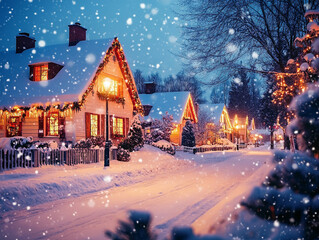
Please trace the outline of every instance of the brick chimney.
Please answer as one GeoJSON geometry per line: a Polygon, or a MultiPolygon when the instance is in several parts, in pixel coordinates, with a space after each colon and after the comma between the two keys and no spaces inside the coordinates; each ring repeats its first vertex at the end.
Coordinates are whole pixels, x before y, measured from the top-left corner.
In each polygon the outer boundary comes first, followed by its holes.
{"type": "Polygon", "coordinates": [[[68,25],[69,29],[69,46],[75,46],[78,42],[86,40],[86,33],[87,29],[83,27],[82,27],[80,23],[76,22],[76,23],[72,25],[68,25]]]}
{"type": "Polygon", "coordinates": [[[22,53],[24,50],[32,48],[35,48],[35,44],[36,40],[28,35],[30,34],[28,33],[23,32],[19,33],[20,34],[16,36],[16,53],[22,53]]]}
{"type": "Polygon", "coordinates": [[[145,93],[148,94],[150,94],[155,93],[156,89],[156,83],[152,82],[145,82],[144,85],[145,89],[145,93]]]}

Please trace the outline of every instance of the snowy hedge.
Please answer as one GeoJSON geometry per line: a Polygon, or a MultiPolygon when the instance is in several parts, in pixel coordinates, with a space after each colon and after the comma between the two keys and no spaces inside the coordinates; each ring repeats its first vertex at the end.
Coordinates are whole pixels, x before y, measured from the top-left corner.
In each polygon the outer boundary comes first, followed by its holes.
{"type": "Polygon", "coordinates": [[[175,155],[176,151],[174,146],[169,142],[165,140],[159,140],[161,141],[154,142],[153,141],[152,146],[154,146],[172,155],[175,155]]]}

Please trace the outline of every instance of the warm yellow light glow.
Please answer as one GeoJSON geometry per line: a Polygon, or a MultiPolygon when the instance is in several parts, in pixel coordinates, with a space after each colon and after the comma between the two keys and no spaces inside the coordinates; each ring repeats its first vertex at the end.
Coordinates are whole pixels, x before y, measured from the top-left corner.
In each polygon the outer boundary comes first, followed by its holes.
{"type": "Polygon", "coordinates": [[[112,86],[112,84],[113,80],[107,77],[103,79],[103,83],[104,89],[105,91],[109,91],[111,86],[112,86]]]}

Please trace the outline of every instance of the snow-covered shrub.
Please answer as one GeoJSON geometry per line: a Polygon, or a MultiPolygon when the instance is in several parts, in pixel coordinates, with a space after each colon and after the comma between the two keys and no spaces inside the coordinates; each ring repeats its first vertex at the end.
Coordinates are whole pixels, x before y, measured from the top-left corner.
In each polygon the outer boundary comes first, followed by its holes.
{"type": "Polygon", "coordinates": [[[173,117],[166,112],[165,115],[163,115],[161,120],[157,119],[149,119],[143,124],[150,125],[151,131],[151,133],[147,134],[145,138],[145,142],[149,144],[162,140],[170,141],[170,138],[171,132],[174,126],[173,125],[173,117]]]}
{"type": "Polygon", "coordinates": [[[124,149],[120,147],[118,147],[117,156],[117,160],[119,161],[123,161],[127,162],[131,160],[130,154],[129,150],[124,149]]]}
{"type": "Polygon", "coordinates": [[[129,214],[129,221],[127,222],[120,221],[116,232],[114,233],[110,231],[106,231],[105,234],[108,238],[115,240],[125,239],[130,240],[154,240],[156,239],[156,235],[152,232],[150,228],[151,222],[151,214],[147,212],[137,211],[130,211],[129,214]]]}
{"type": "Polygon", "coordinates": [[[172,155],[175,155],[176,151],[174,146],[169,142],[165,140],[161,140],[157,142],[153,142],[152,145],[153,146],[154,146],[172,155]]]}
{"type": "Polygon", "coordinates": [[[10,140],[10,145],[12,149],[25,148],[29,148],[33,145],[32,140],[32,138],[18,137],[11,137],[10,140]]]}
{"type": "Polygon", "coordinates": [[[84,140],[84,139],[81,140],[77,142],[74,146],[74,148],[93,148],[97,147],[104,148],[105,146],[105,138],[102,136],[98,136],[96,137],[92,137],[84,140]]]}
{"type": "Polygon", "coordinates": [[[138,151],[144,145],[144,141],[143,136],[141,124],[137,116],[134,119],[131,127],[128,134],[128,137],[125,139],[120,143],[119,142],[119,147],[127,150],[131,152],[136,151],[138,151]]]}
{"type": "MultiPolygon", "coordinates": [[[[109,239],[114,240],[154,240],[158,239],[156,234],[151,228],[151,222],[152,218],[150,212],[136,211],[130,211],[129,213],[128,222],[119,221],[119,225],[116,229],[116,232],[106,231],[105,234],[109,239]]],[[[174,227],[171,232],[171,236],[168,240],[225,240],[224,238],[217,236],[210,235],[203,236],[199,236],[195,235],[191,227],[174,227]]]]}
{"type": "Polygon", "coordinates": [[[184,127],[183,126],[182,137],[182,145],[185,146],[190,147],[194,147],[195,145],[195,137],[194,128],[191,122],[192,121],[187,121],[184,127]]]}
{"type": "Polygon", "coordinates": [[[158,129],[153,129],[150,133],[146,135],[146,139],[145,139],[147,143],[151,144],[152,142],[156,142],[164,139],[164,134],[162,130],[158,129]]]}
{"type": "Polygon", "coordinates": [[[291,108],[296,114],[296,119],[289,125],[290,134],[298,134],[300,137],[298,143],[300,149],[309,153],[313,156],[319,155],[319,101],[319,89],[318,85],[311,85],[306,92],[296,98],[292,101],[291,108]]]}
{"type": "Polygon", "coordinates": [[[91,137],[90,140],[92,144],[92,147],[96,147],[103,148],[105,147],[105,140],[104,136],[98,136],[94,137],[91,137]]]}

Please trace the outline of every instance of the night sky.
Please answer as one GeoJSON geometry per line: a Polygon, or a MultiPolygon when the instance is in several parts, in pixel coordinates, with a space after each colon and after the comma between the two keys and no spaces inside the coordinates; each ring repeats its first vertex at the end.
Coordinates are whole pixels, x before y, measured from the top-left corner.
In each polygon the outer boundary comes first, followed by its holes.
{"type": "Polygon", "coordinates": [[[94,39],[118,37],[123,47],[132,71],[138,69],[142,70],[143,74],[149,74],[154,72],[158,72],[164,77],[171,74],[175,74],[181,70],[181,60],[175,55],[170,52],[178,53],[181,32],[180,28],[181,22],[174,11],[178,9],[177,0],[154,0],[150,1],[130,0],[96,0],[92,1],[66,0],[0,0],[0,30],[1,28],[0,40],[1,52],[11,50],[15,50],[15,36],[20,32],[27,32],[37,40],[36,46],[42,45],[68,44],[68,25],[79,21],[83,27],[87,28],[87,39],[90,40],[94,39]]]}

